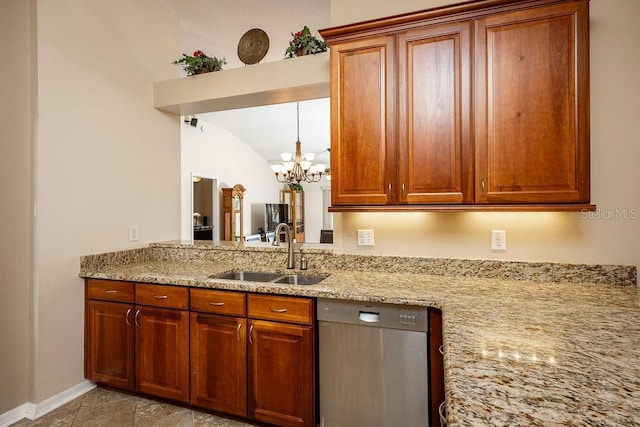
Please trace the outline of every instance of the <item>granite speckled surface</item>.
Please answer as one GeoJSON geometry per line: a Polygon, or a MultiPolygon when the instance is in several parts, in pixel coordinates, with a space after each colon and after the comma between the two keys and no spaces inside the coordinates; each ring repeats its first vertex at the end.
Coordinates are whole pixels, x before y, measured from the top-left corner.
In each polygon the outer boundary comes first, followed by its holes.
{"type": "Polygon", "coordinates": [[[323,247],[303,246],[312,268],[304,273],[324,273],[330,276],[315,286],[303,286],[213,279],[208,276],[239,269],[285,272],[285,249],[259,245],[253,246],[170,243],[149,246],[130,254],[124,252],[82,257],[80,276],[258,292],[433,306],[442,309],[447,410],[449,426],[547,426],[551,425],[608,426],[640,426],[640,289],[637,285],[635,266],[599,266],[508,262],[335,255],[323,247]]]}

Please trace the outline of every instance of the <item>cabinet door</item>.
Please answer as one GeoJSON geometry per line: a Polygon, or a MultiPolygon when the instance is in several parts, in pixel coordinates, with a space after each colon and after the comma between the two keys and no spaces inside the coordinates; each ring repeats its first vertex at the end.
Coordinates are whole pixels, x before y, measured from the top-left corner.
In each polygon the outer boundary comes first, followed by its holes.
{"type": "Polygon", "coordinates": [[[589,185],[588,14],[587,1],[580,1],[501,14],[477,20],[476,33],[476,146],[477,152],[476,203],[572,203],[589,201],[589,185]]]}
{"type": "Polygon", "coordinates": [[[441,427],[439,407],[445,400],[444,370],[443,351],[442,320],[442,314],[439,309],[429,308],[428,312],[429,318],[429,376],[430,388],[429,392],[430,402],[430,413],[433,427],[441,427]]]}
{"type": "Polygon", "coordinates": [[[394,202],[396,176],[395,133],[395,51],[393,35],[359,40],[331,45],[331,145],[332,205],[382,205],[394,202]]]}
{"type": "Polygon", "coordinates": [[[473,199],[473,168],[470,109],[471,27],[470,21],[440,25],[435,25],[398,34],[399,81],[398,128],[398,204],[450,204],[471,203],[473,199]]]}
{"type": "Polygon", "coordinates": [[[128,390],[134,390],[134,352],[133,305],[129,304],[89,300],[87,307],[87,318],[85,328],[85,364],[85,375],[89,380],[121,389],[128,390]]]}
{"type": "Polygon", "coordinates": [[[246,372],[247,368],[246,349],[246,319],[197,313],[191,313],[191,404],[218,411],[246,417],[246,399],[247,395],[246,372]]]}
{"type": "Polygon", "coordinates": [[[256,420],[281,426],[315,426],[314,343],[314,327],[266,321],[249,320],[249,355],[250,359],[249,372],[250,395],[249,400],[249,416],[256,420]]]}
{"type": "Polygon", "coordinates": [[[189,402],[189,311],[138,306],[135,317],[136,331],[136,384],[139,392],[184,402],[189,402]]]}

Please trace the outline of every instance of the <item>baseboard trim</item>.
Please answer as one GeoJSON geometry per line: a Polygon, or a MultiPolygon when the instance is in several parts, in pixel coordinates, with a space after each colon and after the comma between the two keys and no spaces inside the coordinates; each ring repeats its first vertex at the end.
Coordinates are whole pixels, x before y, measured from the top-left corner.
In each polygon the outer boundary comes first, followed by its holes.
{"type": "Polygon", "coordinates": [[[0,414],[0,427],[6,427],[24,418],[26,414],[28,404],[26,403],[16,408],[2,414],[0,414]]]}
{"type": "Polygon", "coordinates": [[[0,415],[0,427],[6,427],[24,418],[31,420],[37,419],[95,388],[95,384],[87,380],[82,382],[49,398],[38,404],[30,403],[26,403],[12,410],[0,415]]]}

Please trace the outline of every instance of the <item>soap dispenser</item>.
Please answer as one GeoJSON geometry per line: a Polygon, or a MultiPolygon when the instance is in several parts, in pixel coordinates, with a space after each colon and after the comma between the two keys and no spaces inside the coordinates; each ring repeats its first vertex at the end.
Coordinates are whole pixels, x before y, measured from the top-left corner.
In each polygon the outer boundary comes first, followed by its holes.
{"type": "Polygon", "coordinates": [[[300,251],[300,269],[303,270],[307,270],[308,267],[307,260],[301,248],[300,251]]]}

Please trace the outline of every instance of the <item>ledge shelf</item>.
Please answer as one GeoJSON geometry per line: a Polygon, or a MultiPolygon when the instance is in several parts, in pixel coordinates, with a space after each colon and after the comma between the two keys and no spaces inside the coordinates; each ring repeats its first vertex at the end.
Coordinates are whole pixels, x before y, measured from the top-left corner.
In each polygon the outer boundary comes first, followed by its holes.
{"type": "Polygon", "coordinates": [[[153,84],[154,108],[177,115],[186,115],[306,100],[328,97],[330,93],[329,84],[330,73],[329,60],[329,52],[236,68],[157,82],[153,84]]]}

